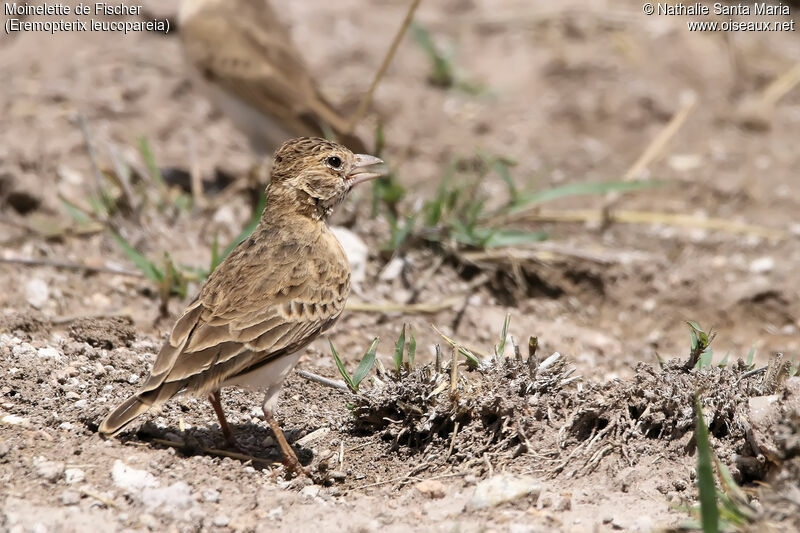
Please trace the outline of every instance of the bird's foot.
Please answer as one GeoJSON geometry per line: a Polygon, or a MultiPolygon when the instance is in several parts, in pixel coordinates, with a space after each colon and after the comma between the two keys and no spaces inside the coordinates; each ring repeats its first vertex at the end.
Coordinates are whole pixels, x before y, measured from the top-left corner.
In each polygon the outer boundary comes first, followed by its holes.
{"type": "Polygon", "coordinates": [[[292,477],[305,476],[311,478],[311,471],[302,466],[297,457],[293,455],[284,455],[282,462],[284,467],[284,471],[292,477]]]}
{"type": "Polygon", "coordinates": [[[230,437],[226,436],[224,441],[225,443],[224,448],[227,450],[243,454],[247,454],[246,450],[242,447],[234,437],[230,437]]]}

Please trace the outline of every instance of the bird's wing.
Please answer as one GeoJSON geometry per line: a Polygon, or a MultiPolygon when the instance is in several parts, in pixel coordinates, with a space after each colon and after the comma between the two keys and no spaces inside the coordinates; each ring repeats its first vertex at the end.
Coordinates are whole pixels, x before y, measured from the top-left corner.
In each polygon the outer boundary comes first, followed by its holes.
{"type": "Polygon", "coordinates": [[[269,116],[275,117],[288,129],[297,135],[323,136],[323,122],[339,133],[347,129],[347,122],[321,97],[302,58],[293,44],[288,31],[280,22],[266,0],[241,0],[234,5],[218,2],[207,2],[181,23],[180,32],[186,54],[190,61],[206,80],[219,86],[269,116]]]}
{"type": "MultiPolygon", "coordinates": [[[[218,267],[206,283],[200,295],[177,321],[168,340],[164,345],[141,392],[163,389],[172,395],[182,390],[203,394],[217,389],[224,380],[300,349],[333,324],[343,309],[349,290],[349,266],[339,246],[327,254],[318,247],[295,247],[290,254],[279,248],[260,248],[245,241],[218,267]]],[[[158,403],[167,399],[156,393],[158,403]]]]}

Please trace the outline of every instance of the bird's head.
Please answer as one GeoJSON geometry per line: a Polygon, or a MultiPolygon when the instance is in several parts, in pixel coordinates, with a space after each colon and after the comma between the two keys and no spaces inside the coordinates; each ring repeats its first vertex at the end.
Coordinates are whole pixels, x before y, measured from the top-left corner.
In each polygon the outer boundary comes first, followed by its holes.
{"type": "Polygon", "coordinates": [[[348,192],[357,184],[384,175],[383,160],[370,155],[355,154],[342,145],[320,138],[301,137],[286,141],[275,153],[270,185],[268,191],[270,196],[291,201],[302,206],[312,217],[322,219],[327,218],[335,207],[344,200],[348,192]]]}

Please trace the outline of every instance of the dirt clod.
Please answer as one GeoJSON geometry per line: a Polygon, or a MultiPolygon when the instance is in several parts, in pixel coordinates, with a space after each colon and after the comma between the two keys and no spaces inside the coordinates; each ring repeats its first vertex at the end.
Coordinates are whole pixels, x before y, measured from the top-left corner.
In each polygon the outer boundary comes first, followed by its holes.
{"type": "Polygon", "coordinates": [[[94,347],[98,348],[111,349],[122,346],[130,346],[136,337],[136,331],[130,318],[125,317],[96,318],[78,319],[71,324],[68,330],[70,337],[79,342],[85,342],[94,347]]]}

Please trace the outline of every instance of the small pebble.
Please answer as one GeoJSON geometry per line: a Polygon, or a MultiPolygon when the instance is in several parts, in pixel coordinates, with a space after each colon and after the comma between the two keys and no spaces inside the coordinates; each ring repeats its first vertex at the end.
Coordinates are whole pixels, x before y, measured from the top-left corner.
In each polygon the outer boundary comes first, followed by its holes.
{"type": "Polygon", "coordinates": [[[74,490],[65,490],[61,495],[62,504],[68,506],[73,505],[77,505],[80,501],[81,495],[78,491],[74,490]]]}
{"type": "Polygon", "coordinates": [[[28,343],[23,342],[17,345],[12,348],[12,355],[17,358],[20,358],[28,356],[32,356],[37,353],[36,349],[28,343]]]}
{"type": "Polygon", "coordinates": [[[301,495],[309,499],[314,499],[319,495],[320,491],[320,487],[315,485],[310,485],[305,487],[300,491],[301,495]]]}
{"type": "Polygon", "coordinates": [[[336,470],[330,473],[331,478],[336,481],[342,481],[346,479],[346,474],[343,472],[336,470]]]}
{"type": "Polygon", "coordinates": [[[414,485],[414,488],[423,495],[429,498],[434,499],[444,498],[446,492],[445,487],[442,482],[435,480],[424,480],[414,485]]]}
{"type": "Polygon", "coordinates": [[[554,498],[553,506],[552,507],[554,511],[561,512],[571,510],[571,498],[565,495],[561,495],[554,498]]]}
{"type": "Polygon", "coordinates": [[[42,478],[50,482],[56,482],[63,474],[65,470],[65,466],[64,463],[55,461],[48,461],[41,457],[34,458],[34,467],[37,474],[42,478]]]}
{"type": "Polygon", "coordinates": [[[49,299],[50,295],[47,283],[41,279],[37,278],[31,278],[26,284],[25,288],[26,294],[26,298],[29,304],[35,308],[41,308],[49,299]]]}
{"type": "Polygon", "coordinates": [[[229,517],[225,515],[217,515],[213,520],[213,525],[217,526],[218,527],[224,527],[228,525],[230,521],[229,517]]]}
{"type": "Polygon", "coordinates": [[[29,419],[15,415],[10,414],[3,416],[0,420],[0,425],[12,425],[27,426],[29,423],[29,419]]]}
{"type": "Polygon", "coordinates": [[[215,489],[207,489],[201,492],[202,501],[210,503],[215,503],[219,501],[220,497],[220,492],[215,489]]]}
{"type": "Polygon", "coordinates": [[[72,484],[84,481],[85,479],[85,473],[81,469],[75,468],[67,468],[64,472],[65,476],[65,480],[67,484],[72,484]]]}
{"type": "Polygon", "coordinates": [[[774,258],[766,256],[767,257],[762,257],[755,260],[750,263],[749,269],[752,273],[763,274],[772,271],[775,265],[774,258]]]}
{"type": "Polygon", "coordinates": [[[44,348],[40,348],[37,352],[38,357],[45,359],[50,359],[57,360],[61,359],[61,355],[59,351],[54,348],[50,347],[46,347],[44,348]]]}

